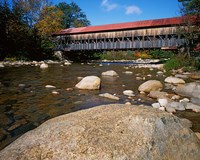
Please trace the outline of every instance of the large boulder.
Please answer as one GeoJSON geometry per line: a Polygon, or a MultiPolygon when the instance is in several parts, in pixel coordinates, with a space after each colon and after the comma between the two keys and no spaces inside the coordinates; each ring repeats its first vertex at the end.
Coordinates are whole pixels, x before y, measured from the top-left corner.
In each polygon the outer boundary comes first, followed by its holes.
{"type": "Polygon", "coordinates": [[[2,160],[30,159],[34,160],[41,159],[54,159],[65,160],[69,159],[94,160],[130,159],[139,160],[147,159],[152,160],[156,159],[163,160],[167,159],[174,160],[182,159],[186,160],[199,160],[200,154],[200,142],[196,135],[178,118],[166,112],[162,112],[152,108],[146,107],[140,107],[125,105],[114,104],[114,105],[101,106],[68,114],[49,120],[37,128],[25,134],[1,151],[0,152],[0,156],[2,160]]]}
{"type": "Polygon", "coordinates": [[[113,70],[108,70],[110,71],[102,72],[102,76],[118,76],[118,74],[113,70]]]}
{"type": "Polygon", "coordinates": [[[84,77],[78,84],[77,83],[75,87],[77,87],[79,89],[84,89],[93,90],[100,89],[100,87],[101,79],[99,77],[95,76],[86,76],[88,77],[84,77]]]}
{"type": "Polygon", "coordinates": [[[165,80],[163,80],[167,83],[178,84],[185,84],[185,81],[183,79],[175,77],[170,77],[172,76],[165,78],[165,80]]]}
{"type": "Polygon", "coordinates": [[[138,90],[141,92],[145,92],[158,91],[162,90],[163,86],[161,82],[157,80],[149,80],[145,82],[139,86],[138,90]]]}
{"type": "Polygon", "coordinates": [[[178,85],[175,90],[176,93],[180,95],[189,97],[200,98],[200,83],[194,82],[190,83],[187,83],[183,85],[178,85]]]}

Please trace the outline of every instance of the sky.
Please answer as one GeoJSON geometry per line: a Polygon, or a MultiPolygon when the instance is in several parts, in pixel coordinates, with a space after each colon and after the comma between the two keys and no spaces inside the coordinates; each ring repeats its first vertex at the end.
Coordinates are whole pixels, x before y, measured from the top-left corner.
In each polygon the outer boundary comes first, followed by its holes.
{"type": "Polygon", "coordinates": [[[86,15],[92,26],[96,25],[100,25],[117,23],[130,22],[144,20],[175,17],[180,16],[180,9],[181,3],[176,0],[53,0],[53,4],[58,4],[60,2],[64,2],[69,3],[73,1],[77,4],[79,5],[79,6],[86,15]]]}

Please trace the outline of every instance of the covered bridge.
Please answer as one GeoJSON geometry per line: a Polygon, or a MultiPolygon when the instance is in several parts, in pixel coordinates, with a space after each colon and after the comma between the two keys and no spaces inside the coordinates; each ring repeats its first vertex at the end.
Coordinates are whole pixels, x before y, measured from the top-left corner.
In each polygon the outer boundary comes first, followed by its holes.
{"type": "Polygon", "coordinates": [[[167,49],[174,49],[180,46],[184,43],[184,38],[177,35],[177,26],[181,26],[183,18],[181,17],[176,17],[174,18],[170,18],[150,20],[132,22],[94,26],[75,28],[64,29],[60,31],[60,33],[55,34],[56,46],[56,50],[73,51],[99,50],[119,50],[144,49],[156,48],[167,49]]]}

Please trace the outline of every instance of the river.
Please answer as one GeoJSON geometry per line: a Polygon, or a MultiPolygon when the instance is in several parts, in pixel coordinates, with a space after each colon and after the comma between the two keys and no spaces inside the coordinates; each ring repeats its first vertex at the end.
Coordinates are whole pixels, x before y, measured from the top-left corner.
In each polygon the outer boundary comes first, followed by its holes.
{"type": "MultiPolygon", "coordinates": [[[[131,67],[127,68],[129,64],[121,64],[113,63],[115,64],[104,63],[102,67],[97,64],[77,64],[75,63],[70,66],[60,66],[60,64],[51,64],[48,69],[41,69],[38,67],[32,66],[6,67],[0,70],[0,149],[4,148],[7,145],[26,132],[37,127],[38,125],[51,118],[64,114],[92,107],[103,104],[118,103],[123,103],[130,102],[139,105],[144,104],[149,106],[156,101],[144,95],[139,94],[137,90],[139,85],[147,80],[154,79],[160,80],[163,83],[165,76],[169,75],[167,72],[164,76],[156,74],[158,69],[150,70],[146,68],[140,69],[136,69],[131,67]],[[80,81],[78,77],[90,76],[91,75],[99,76],[102,80],[101,85],[101,89],[92,91],[84,90],[79,90],[73,87],[80,81]],[[118,101],[112,100],[98,96],[101,93],[107,93],[105,92],[117,95],[121,99],[118,101]],[[102,77],[101,73],[108,70],[115,70],[119,75],[119,77],[102,77]],[[133,90],[136,96],[131,99],[122,94],[124,90],[133,90]],[[44,87],[47,85],[52,85],[56,87],[56,89],[48,89],[44,87]],[[145,77],[145,80],[136,80],[136,76],[145,77]],[[132,74],[124,74],[126,70],[134,72],[132,74]],[[60,94],[52,94],[52,90],[56,91],[60,94]]],[[[193,131],[197,131],[200,132],[200,113],[195,113],[191,111],[178,111],[176,115],[187,118],[193,122],[193,131]]]]}

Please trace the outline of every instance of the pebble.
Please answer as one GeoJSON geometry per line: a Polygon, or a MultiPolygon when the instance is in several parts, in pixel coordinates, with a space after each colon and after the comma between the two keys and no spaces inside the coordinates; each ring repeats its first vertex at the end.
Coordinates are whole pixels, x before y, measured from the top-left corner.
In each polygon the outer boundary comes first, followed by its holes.
{"type": "Polygon", "coordinates": [[[122,92],[124,93],[123,94],[127,96],[135,96],[133,91],[131,90],[126,90],[122,92]]]}
{"type": "Polygon", "coordinates": [[[126,71],[123,73],[128,74],[132,74],[134,73],[130,71],[126,71]]]}
{"type": "Polygon", "coordinates": [[[42,69],[44,69],[48,68],[48,64],[43,63],[43,64],[40,65],[41,70],[42,69]]]}
{"type": "Polygon", "coordinates": [[[171,99],[174,100],[179,100],[180,98],[180,96],[178,95],[174,95],[174,97],[173,95],[171,99]]]}
{"type": "Polygon", "coordinates": [[[159,99],[158,100],[158,101],[161,107],[165,107],[167,105],[168,101],[167,99],[163,98],[159,99]]]}
{"type": "Polygon", "coordinates": [[[72,91],[74,89],[72,88],[67,88],[66,91],[72,91]]]}
{"type": "Polygon", "coordinates": [[[141,91],[140,94],[145,94],[145,92],[141,91]]]}
{"type": "Polygon", "coordinates": [[[99,94],[100,97],[103,97],[108,98],[114,100],[119,100],[120,98],[111,94],[107,93],[102,93],[104,94],[99,94]]]}
{"type": "Polygon", "coordinates": [[[182,98],[184,99],[179,100],[179,102],[189,102],[191,101],[187,98],[182,98]]]}
{"type": "Polygon", "coordinates": [[[25,84],[20,84],[17,86],[21,87],[25,87],[25,84]]]}
{"type": "Polygon", "coordinates": [[[157,108],[157,109],[161,107],[159,103],[153,103],[152,106],[153,108],[157,108]]]}
{"type": "Polygon", "coordinates": [[[165,107],[160,107],[159,110],[164,111],[165,111],[165,107]]]}
{"type": "Polygon", "coordinates": [[[125,105],[133,105],[129,102],[126,102],[125,105]]]}
{"type": "Polygon", "coordinates": [[[46,85],[45,88],[57,88],[55,86],[51,85],[46,85]]]}
{"type": "Polygon", "coordinates": [[[57,95],[60,93],[56,91],[52,91],[52,94],[57,95]]]}

